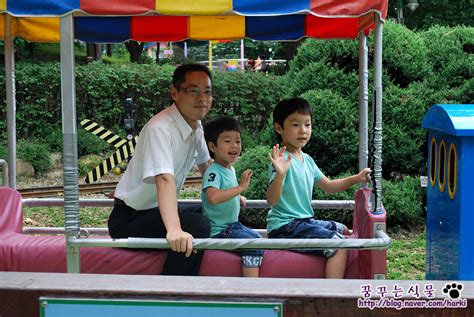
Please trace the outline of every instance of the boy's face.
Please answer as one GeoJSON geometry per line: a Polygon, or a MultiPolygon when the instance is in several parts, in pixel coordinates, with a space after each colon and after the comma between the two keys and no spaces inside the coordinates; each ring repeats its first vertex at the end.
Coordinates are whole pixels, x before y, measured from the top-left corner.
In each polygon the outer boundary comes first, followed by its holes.
{"type": "Polygon", "coordinates": [[[172,87],[171,94],[174,101],[182,116],[189,125],[194,128],[197,121],[203,119],[210,110],[212,103],[212,95],[206,95],[206,92],[211,91],[211,81],[209,77],[205,72],[199,71],[194,71],[186,73],[184,82],[178,87],[172,87]]]}
{"type": "Polygon", "coordinates": [[[297,113],[293,113],[284,120],[283,125],[285,126],[281,127],[278,123],[274,125],[275,131],[281,136],[283,144],[287,147],[287,150],[291,152],[297,150],[299,150],[307,144],[311,137],[312,132],[311,117],[310,115],[297,113]]]}
{"type": "Polygon", "coordinates": [[[220,133],[217,140],[217,145],[209,141],[209,148],[214,154],[214,161],[225,167],[230,167],[238,158],[241,152],[241,142],[240,133],[236,131],[225,131],[220,133]]]}

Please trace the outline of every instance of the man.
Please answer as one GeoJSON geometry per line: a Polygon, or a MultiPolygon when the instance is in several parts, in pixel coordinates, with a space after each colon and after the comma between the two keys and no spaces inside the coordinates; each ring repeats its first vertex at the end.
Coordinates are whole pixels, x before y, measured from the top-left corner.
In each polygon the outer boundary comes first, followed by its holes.
{"type": "Polygon", "coordinates": [[[187,64],[178,67],[174,72],[171,93],[174,104],[151,118],[140,133],[134,155],[116,189],[114,207],[108,221],[109,232],[112,238],[142,237],[153,238],[166,238],[170,244],[171,250],[164,265],[162,275],[198,275],[203,252],[193,252],[192,238],[208,238],[210,233],[209,221],[201,213],[201,208],[194,208],[193,212],[178,207],[177,196],[191,167],[196,163],[202,175],[211,162],[205,141],[201,121],[209,111],[212,105],[211,74],[206,66],[195,64],[187,64]]]}

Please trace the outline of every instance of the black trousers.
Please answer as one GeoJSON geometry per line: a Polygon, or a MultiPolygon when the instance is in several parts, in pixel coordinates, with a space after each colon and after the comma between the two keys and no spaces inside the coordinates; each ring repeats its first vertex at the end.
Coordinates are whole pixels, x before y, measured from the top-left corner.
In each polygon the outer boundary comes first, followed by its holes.
{"type": "MultiPolygon", "coordinates": [[[[138,211],[128,206],[121,200],[115,198],[114,207],[108,221],[109,234],[113,238],[127,238],[132,237],[155,238],[165,238],[167,233],[158,207],[148,210],[138,211]]],[[[187,259],[184,253],[176,252],[169,250],[162,272],[163,275],[198,275],[203,253],[203,251],[199,251],[195,254],[193,253],[187,259]]],[[[202,208],[200,204],[196,204],[182,208],[178,207],[181,226],[183,231],[190,233],[195,238],[209,238],[210,234],[210,224],[208,219],[202,215],[202,208]]]]}

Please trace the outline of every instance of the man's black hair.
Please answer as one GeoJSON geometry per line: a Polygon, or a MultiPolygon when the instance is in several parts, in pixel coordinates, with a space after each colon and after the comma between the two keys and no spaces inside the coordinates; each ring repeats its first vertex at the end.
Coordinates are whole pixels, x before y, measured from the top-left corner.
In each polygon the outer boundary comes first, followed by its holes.
{"type": "MultiPolygon", "coordinates": [[[[291,98],[281,100],[275,107],[273,111],[273,124],[278,123],[283,129],[285,119],[294,113],[302,114],[305,115],[309,115],[312,119],[312,111],[310,106],[308,102],[304,99],[299,97],[291,98]]],[[[278,138],[281,140],[281,136],[277,133],[278,138]]]]}
{"type": "MultiPolygon", "coordinates": [[[[220,134],[227,131],[233,131],[241,133],[240,125],[234,118],[227,116],[221,116],[211,120],[207,122],[204,126],[204,136],[207,145],[210,141],[215,145],[217,145],[217,141],[220,134]]],[[[214,158],[214,154],[209,148],[209,151],[211,158],[214,158]]]]}
{"type": "Polygon", "coordinates": [[[207,66],[199,64],[183,64],[176,68],[173,75],[172,83],[174,87],[178,87],[185,82],[186,78],[186,74],[190,72],[200,71],[206,73],[212,82],[212,75],[210,71],[207,66]]]}

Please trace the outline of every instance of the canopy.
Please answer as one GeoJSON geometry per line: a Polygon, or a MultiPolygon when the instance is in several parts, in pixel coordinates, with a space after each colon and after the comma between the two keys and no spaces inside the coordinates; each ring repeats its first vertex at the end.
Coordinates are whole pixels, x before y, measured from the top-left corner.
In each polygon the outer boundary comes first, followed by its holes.
{"type": "Polygon", "coordinates": [[[3,13],[0,22],[0,38],[4,39],[4,14],[13,16],[11,28],[13,35],[37,42],[58,42],[60,37],[59,30],[59,17],[72,13],[76,17],[74,22],[75,38],[88,42],[122,42],[131,39],[144,42],[195,40],[232,40],[246,38],[257,40],[295,40],[304,37],[332,39],[333,38],[356,38],[361,31],[367,31],[374,26],[374,14],[379,13],[383,20],[387,15],[388,0],[233,0],[89,0],[0,0],[0,13],[3,13]]]}

